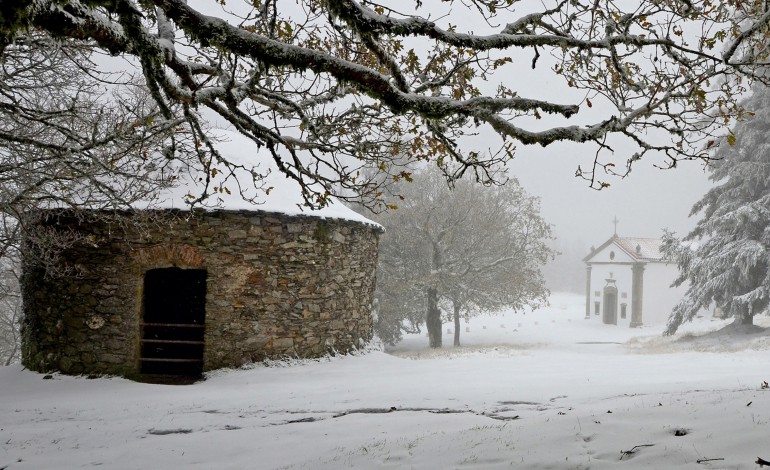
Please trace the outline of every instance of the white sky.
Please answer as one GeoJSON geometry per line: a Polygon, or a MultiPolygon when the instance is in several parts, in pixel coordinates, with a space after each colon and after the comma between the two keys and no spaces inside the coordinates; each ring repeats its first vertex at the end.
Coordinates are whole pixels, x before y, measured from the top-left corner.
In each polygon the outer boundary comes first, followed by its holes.
{"type": "Polygon", "coordinates": [[[649,237],[659,237],[664,227],[683,235],[697,222],[697,217],[687,218],[692,206],[712,185],[700,162],[682,162],[678,168],[671,170],[661,170],[644,161],[637,163],[630,176],[624,179],[614,178],[610,187],[599,191],[589,188],[587,181],[573,175],[579,164],[585,167],[591,164],[593,157],[590,147],[573,144],[565,144],[560,146],[546,149],[534,148],[523,148],[514,161],[509,164],[509,172],[517,176],[521,184],[528,192],[541,198],[543,217],[554,225],[557,237],[566,241],[577,240],[585,242],[586,246],[599,245],[612,235],[614,230],[613,217],[618,217],[618,234],[622,236],[649,237]]]}

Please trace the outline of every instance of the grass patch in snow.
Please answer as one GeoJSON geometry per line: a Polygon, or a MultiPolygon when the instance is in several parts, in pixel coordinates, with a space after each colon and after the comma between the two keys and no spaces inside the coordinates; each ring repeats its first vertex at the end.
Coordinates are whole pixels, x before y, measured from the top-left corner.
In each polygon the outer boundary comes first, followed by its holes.
{"type": "Polygon", "coordinates": [[[770,320],[767,316],[757,317],[755,319],[756,325],[745,325],[737,324],[729,320],[714,320],[712,330],[688,331],[669,337],[658,336],[641,336],[632,338],[624,345],[632,352],[642,354],[657,354],[691,352],[724,353],[732,353],[749,350],[770,350],[770,320]]]}

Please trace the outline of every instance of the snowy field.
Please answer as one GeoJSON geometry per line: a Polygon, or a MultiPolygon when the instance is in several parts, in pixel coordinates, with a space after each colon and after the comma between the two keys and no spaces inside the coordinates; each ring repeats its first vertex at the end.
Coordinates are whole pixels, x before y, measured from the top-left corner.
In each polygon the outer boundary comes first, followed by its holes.
{"type": "Polygon", "coordinates": [[[730,330],[698,336],[723,327],[727,323],[703,317],[676,338],[660,338],[660,328],[625,329],[602,325],[596,319],[584,320],[583,296],[561,294],[552,296],[551,306],[534,312],[483,317],[462,325],[463,348],[452,348],[452,334],[445,334],[443,351],[430,351],[424,334],[410,336],[392,350],[311,362],[212,373],[203,381],[186,387],[142,384],[116,378],[91,379],[56,375],[48,379],[15,366],[0,368],[0,470],[94,468],[117,469],[382,469],[594,469],[617,468],[687,469],[755,469],[758,456],[770,461],[770,391],[761,385],[770,378],[770,337],[759,327],[748,333],[730,330]]]}

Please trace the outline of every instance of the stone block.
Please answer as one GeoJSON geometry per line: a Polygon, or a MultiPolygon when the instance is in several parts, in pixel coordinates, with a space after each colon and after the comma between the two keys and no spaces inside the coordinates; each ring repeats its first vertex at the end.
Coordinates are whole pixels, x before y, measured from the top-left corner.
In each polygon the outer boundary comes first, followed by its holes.
{"type": "Polygon", "coordinates": [[[232,240],[238,239],[247,238],[248,235],[246,231],[241,229],[237,229],[239,230],[232,230],[227,232],[228,237],[232,240]]]}
{"type": "Polygon", "coordinates": [[[294,346],[294,342],[293,338],[274,338],[272,342],[273,348],[278,349],[290,349],[294,346]]]}

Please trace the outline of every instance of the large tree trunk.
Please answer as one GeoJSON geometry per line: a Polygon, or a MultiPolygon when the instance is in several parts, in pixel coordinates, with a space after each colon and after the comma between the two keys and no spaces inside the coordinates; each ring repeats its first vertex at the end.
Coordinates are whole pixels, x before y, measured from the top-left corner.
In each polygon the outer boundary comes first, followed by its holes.
{"type": "Polygon", "coordinates": [[[429,336],[429,344],[431,348],[442,348],[442,327],[441,312],[438,307],[438,295],[436,287],[431,287],[427,289],[428,306],[427,307],[426,324],[429,336]]]}
{"type": "Polygon", "coordinates": [[[746,325],[753,325],[753,315],[750,311],[749,307],[746,305],[741,305],[737,314],[735,317],[734,322],[735,324],[746,325]]]}
{"type": "Polygon", "coordinates": [[[751,313],[747,307],[742,313],[741,322],[742,325],[753,325],[753,316],[754,316],[752,312],[751,313]]]}
{"type": "Polygon", "coordinates": [[[460,344],[460,330],[461,326],[460,321],[460,304],[457,302],[453,302],[453,307],[454,313],[453,311],[454,321],[454,346],[459,348],[460,344]]]}

